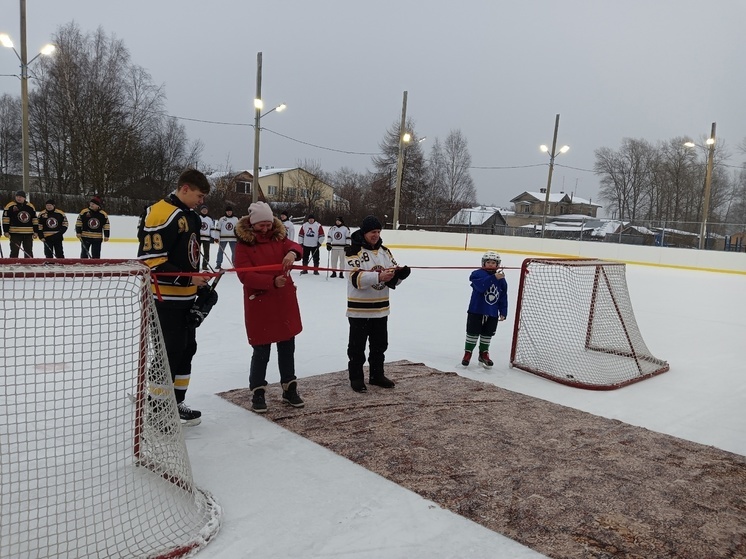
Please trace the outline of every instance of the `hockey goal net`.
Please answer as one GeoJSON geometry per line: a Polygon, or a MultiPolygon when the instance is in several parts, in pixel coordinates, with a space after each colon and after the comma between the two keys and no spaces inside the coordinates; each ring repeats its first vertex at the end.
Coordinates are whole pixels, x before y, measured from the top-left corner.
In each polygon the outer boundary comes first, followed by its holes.
{"type": "Polygon", "coordinates": [[[627,287],[624,263],[584,259],[526,259],[522,266],[516,310],[510,365],[563,384],[590,389],[605,390],[618,388],[669,370],[668,363],[652,355],[642,337],[635,318],[627,287]]]}
{"type": "Polygon", "coordinates": [[[123,261],[0,260],[0,299],[3,307],[0,388],[0,558],[119,557],[177,558],[193,554],[219,531],[221,510],[210,494],[195,487],[176,406],[161,333],[151,295],[149,269],[140,263],[123,261]]]}

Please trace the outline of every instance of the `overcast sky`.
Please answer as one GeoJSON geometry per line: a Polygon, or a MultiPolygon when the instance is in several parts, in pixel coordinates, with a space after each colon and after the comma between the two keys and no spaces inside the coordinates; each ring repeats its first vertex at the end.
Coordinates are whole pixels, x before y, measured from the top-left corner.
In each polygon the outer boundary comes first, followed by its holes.
{"type": "MultiPolygon", "coordinates": [[[[507,206],[513,196],[546,186],[549,158],[537,146],[551,143],[556,113],[561,114],[558,143],[572,148],[557,158],[551,191],[564,190],[597,201],[598,181],[592,171],[596,148],[618,148],[623,137],[640,138],[655,142],[685,135],[700,141],[709,134],[712,121],[717,123],[717,134],[734,152],[729,163],[739,165],[745,157],[734,149],[746,136],[746,93],[744,83],[746,0],[627,0],[614,2],[597,0],[460,0],[381,0],[366,3],[349,0],[276,0],[270,3],[241,0],[129,0],[125,2],[26,0],[29,59],[59,27],[74,20],[85,33],[100,27],[125,42],[134,63],[147,69],[155,83],[165,85],[168,112],[176,117],[238,124],[234,126],[183,121],[190,138],[204,141],[203,161],[213,168],[251,169],[253,160],[253,98],[256,90],[256,52],[263,52],[262,94],[268,108],[285,101],[289,109],[263,118],[260,166],[287,167],[311,159],[331,173],[344,166],[360,171],[372,168],[370,154],[377,152],[386,129],[401,118],[402,92],[408,91],[407,115],[414,119],[426,156],[435,138],[445,139],[450,130],[459,129],[468,139],[479,203],[507,206]]],[[[19,1],[0,0],[0,32],[7,32],[19,43],[19,1]]],[[[16,56],[0,49],[0,74],[19,72],[16,56]]],[[[21,93],[18,79],[0,76],[0,92],[21,93]]]]}

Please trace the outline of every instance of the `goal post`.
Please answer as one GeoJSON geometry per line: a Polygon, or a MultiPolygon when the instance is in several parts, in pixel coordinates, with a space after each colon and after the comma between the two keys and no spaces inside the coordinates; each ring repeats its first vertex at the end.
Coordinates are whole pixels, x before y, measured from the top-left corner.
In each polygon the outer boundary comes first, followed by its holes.
{"type": "Polygon", "coordinates": [[[162,335],[151,292],[151,270],[135,260],[7,260],[0,260],[0,305],[3,313],[0,386],[0,558],[121,557],[175,558],[188,556],[209,542],[219,531],[222,509],[210,494],[195,486],[178,413],[162,335]]]}
{"type": "Polygon", "coordinates": [[[643,339],[636,321],[628,291],[624,263],[590,259],[537,258],[523,260],[516,309],[510,362],[512,366],[566,385],[589,389],[604,390],[615,389],[670,370],[668,363],[652,355],[643,339]]]}

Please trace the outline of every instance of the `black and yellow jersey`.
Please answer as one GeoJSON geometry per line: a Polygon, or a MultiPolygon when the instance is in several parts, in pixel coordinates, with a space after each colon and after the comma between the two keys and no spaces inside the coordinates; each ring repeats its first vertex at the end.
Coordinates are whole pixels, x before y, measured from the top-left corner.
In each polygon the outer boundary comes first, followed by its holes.
{"type": "Polygon", "coordinates": [[[76,235],[82,238],[102,241],[104,238],[108,239],[110,235],[110,225],[107,213],[102,210],[95,211],[89,208],[85,208],[79,214],[77,218],[75,227],[76,235]]]}
{"type": "Polygon", "coordinates": [[[20,204],[13,200],[5,206],[2,219],[2,229],[4,234],[34,234],[38,225],[37,215],[35,207],[31,204],[25,201],[20,204]]]}
{"type": "MultiPolygon", "coordinates": [[[[200,263],[199,240],[201,221],[197,213],[185,206],[174,194],[148,207],[141,220],[138,232],[139,248],[137,257],[155,272],[185,272],[189,273],[198,272],[200,263]]],[[[153,292],[157,300],[160,292],[159,303],[182,307],[191,306],[197,292],[197,287],[191,284],[191,276],[167,275],[169,276],[157,276],[157,289],[153,284],[153,292]]]]}
{"type": "Polygon", "coordinates": [[[56,208],[52,211],[44,210],[39,214],[38,221],[38,226],[37,233],[40,238],[47,238],[54,235],[64,235],[68,228],[68,221],[64,212],[56,208]]]}

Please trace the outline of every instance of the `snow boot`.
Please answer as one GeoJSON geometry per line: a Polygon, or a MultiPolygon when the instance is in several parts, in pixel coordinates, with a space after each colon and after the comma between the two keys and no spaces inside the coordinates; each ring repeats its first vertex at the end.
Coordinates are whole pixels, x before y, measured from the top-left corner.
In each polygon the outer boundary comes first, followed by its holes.
{"type": "Polygon", "coordinates": [[[479,353],[479,362],[483,367],[487,368],[491,368],[494,364],[492,360],[490,359],[488,351],[484,351],[479,353]]]}
{"type": "Polygon", "coordinates": [[[252,401],[251,410],[257,413],[261,414],[267,412],[267,407],[265,399],[265,387],[261,386],[263,387],[258,387],[252,390],[252,401]]]}
{"type": "Polygon", "coordinates": [[[336,272],[332,272],[330,276],[332,278],[336,278],[337,276],[336,272]]]}
{"type": "Polygon", "coordinates": [[[361,392],[359,393],[367,392],[367,388],[364,382],[364,379],[360,378],[362,379],[351,379],[351,388],[356,392],[361,392]]]}
{"type": "Polygon", "coordinates": [[[465,351],[464,355],[461,362],[462,366],[469,366],[472,355],[472,352],[470,351],[465,351]]]}
{"type": "Polygon", "coordinates": [[[201,423],[201,412],[197,410],[191,410],[182,400],[177,406],[180,418],[182,425],[197,425],[201,423]]]}
{"type": "Polygon", "coordinates": [[[339,278],[342,278],[343,280],[344,276],[343,272],[340,272],[339,274],[339,278]]]}
{"type": "Polygon", "coordinates": [[[305,402],[300,396],[297,391],[297,381],[293,380],[286,384],[282,384],[283,391],[282,398],[283,402],[297,408],[301,408],[305,406],[305,402]]]}
{"type": "Polygon", "coordinates": [[[383,388],[392,388],[395,386],[395,382],[388,378],[383,374],[372,376],[369,377],[369,384],[379,386],[383,388]]]}

